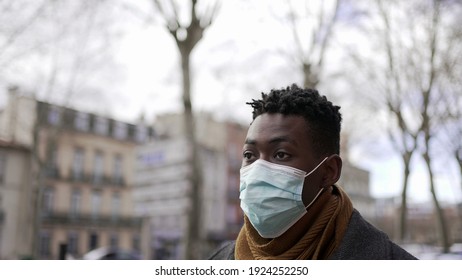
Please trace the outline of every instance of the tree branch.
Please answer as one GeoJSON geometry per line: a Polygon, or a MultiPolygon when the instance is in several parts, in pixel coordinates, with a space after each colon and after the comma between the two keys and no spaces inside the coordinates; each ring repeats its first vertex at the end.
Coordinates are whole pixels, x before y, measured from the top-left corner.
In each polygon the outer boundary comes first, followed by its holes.
{"type": "Polygon", "coordinates": [[[26,21],[10,34],[6,40],[6,41],[0,49],[0,58],[2,55],[8,48],[10,46],[31,26],[34,24],[37,19],[43,12],[48,5],[48,1],[44,0],[40,5],[34,12],[26,21]]]}

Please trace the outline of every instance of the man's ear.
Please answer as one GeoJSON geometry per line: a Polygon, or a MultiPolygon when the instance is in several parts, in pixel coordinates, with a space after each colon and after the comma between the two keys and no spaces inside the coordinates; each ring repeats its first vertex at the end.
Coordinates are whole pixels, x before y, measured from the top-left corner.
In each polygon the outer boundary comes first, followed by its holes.
{"type": "Polygon", "coordinates": [[[324,168],[325,172],[322,181],[322,186],[324,187],[328,187],[333,185],[338,182],[339,178],[340,179],[342,167],[342,160],[339,155],[335,154],[333,155],[332,155],[326,160],[324,168]]]}

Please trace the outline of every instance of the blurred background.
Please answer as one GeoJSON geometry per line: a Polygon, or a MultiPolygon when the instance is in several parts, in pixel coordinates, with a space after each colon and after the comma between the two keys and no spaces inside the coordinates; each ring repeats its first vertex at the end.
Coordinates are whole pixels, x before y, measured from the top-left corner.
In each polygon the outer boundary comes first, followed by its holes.
{"type": "Polygon", "coordinates": [[[462,2],[455,0],[355,0],[277,0],[273,1],[167,0],[61,0],[0,0],[0,211],[0,259],[204,259],[221,243],[237,236],[243,221],[238,192],[242,145],[251,119],[251,108],[244,103],[274,88],[282,88],[294,83],[316,89],[342,108],[343,119],[341,155],[344,161],[341,183],[363,216],[416,256],[425,259],[462,259],[462,2]]]}

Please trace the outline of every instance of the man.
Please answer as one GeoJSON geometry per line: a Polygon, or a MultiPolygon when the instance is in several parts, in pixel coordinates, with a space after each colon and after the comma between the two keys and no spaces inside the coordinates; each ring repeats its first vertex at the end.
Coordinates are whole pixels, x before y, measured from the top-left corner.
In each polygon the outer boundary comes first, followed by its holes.
{"type": "Polygon", "coordinates": [[[364,220],[354,208],[347,194],[335,183],[341,178],[342,160],[339,155],[341,119],[340,107],[334,105],[315,90],[305,89],[293,85],[285,89],[273,90],[268,94],[262,94],[262,99],[246,103],[253,107],[253,121],[249,128],[243,149],[243,157],[240,179],[240,193],[241,207],[244,212],[244,224],[236,240],[227,244],[212,255],[211,259],[416,259],[394,243],[383,233],[364,220]]]}

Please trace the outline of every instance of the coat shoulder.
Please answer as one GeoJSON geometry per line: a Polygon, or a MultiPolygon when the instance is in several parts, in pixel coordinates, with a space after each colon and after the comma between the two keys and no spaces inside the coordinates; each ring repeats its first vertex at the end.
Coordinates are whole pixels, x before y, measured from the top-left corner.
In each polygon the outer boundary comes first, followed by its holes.
{"type": "Polygon", "coordinates": [[[230,241],[223,243],[215,252],[210,255],[209,260],[233,260],[234,258],[235,245],[235,241],[230,241]]]}
{"type": "Polygon", "coordinates": [[[371,260],[394,259],[398,260],[415,259],[416,258],[396,244],[392,242],[386,234],[372,225],[363,218],[357,210],[354,210],[347,229],[338,249],[331,257],[333,259],[348,259],[371,260]]]}

